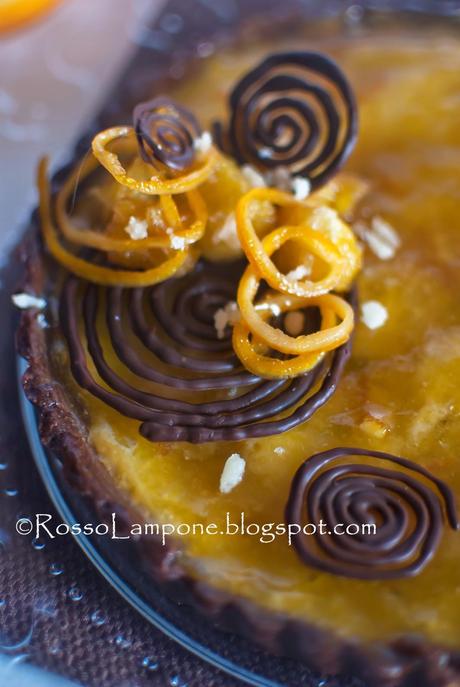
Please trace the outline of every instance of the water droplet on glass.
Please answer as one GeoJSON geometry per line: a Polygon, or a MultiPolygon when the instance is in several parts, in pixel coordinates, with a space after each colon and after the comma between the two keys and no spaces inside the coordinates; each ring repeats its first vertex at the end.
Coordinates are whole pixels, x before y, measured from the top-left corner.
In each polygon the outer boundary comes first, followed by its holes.
{"type": "Polygon", "coordinates": [[[154,657],[148,656],[142,660],[142,668],[143,666],[146,670],[154,672],[158,670],[159,666],[158,662],[154,657]]]}
{"type": "Polygon", "coordinates": [[[96,626],[101,626],[105,624],[106,620],[106,618],[102,611],[98,610],[94,612],[93,613],[90,618],[91,622],[96,626]]]}
{"type": "Polygon", "coordinates": [[[14,488],[8,488],[4,489],[4,494],[11,497],[19,495],[18,494],[18,490],[14,488]]]}
{"type": "Polygon", "coordinates": [[[32,544],[33,548],[37,550],[41,550],[45,548],[45,543],[36,538],[34,538],[32,542],[32,544]]]}
{"type": "Polygon", "coordinates": [[[213,43],[209,42],[202,42],[204,43],[200,43],[197,47],[197,53],[200,58],[205,58],[209,57],[214,53],[215,49],[215,47],[213,43]]]}
{"type": "Polygon", "coordinates": [[[132,643],[129,639],[126,638],[122,635],[117,635],[115,639],[115,643],[119,648],[126,649],[130,647],[132,643]]]}
{"type": "Polygon", "coordinates": [[[61,646],[57,641],[53,641],[48,648],[49,655],[50,654],[54,656],[60,656],[64,653],[61,646]]]}
{"type": "Polygon", "coordinates": [[[37,602],[35,606],[35,610],[37,614],[48,617],[52,618],[56,617],[57,613],[57,609],[54,601],[51,601],[46,599],[42,599],[37,602]]]}
{"type": "Polygon", "coordinates": [[[73,586],[68,590],[67,594],[68,598],[72,600],[73,601],[79,601],[83,598],[83,594],[78,587],[74,586],[73,586]]]}
{"type": "Polygon", "coordinates": [[[183,19],[180,15],[171,13],[167,13],[162,19],[160,25],[163,30],[171,34],[175,34],[179,33],[182,29],[184,24],[183,19]]]}
{"type": "Polygon", "coordinates": [[[63,567],[60,565],[56,563],[52,563],[49,568],[49,571],[51,575],[56,576],[61,575],[63,572],[63,567]]]}
{"type": "Polygon", "coordinates": [[[346,9],[345,14],[345,21],[350,25],[354,25],[358,24],[362,21],[364,13],[363,7],[357,4],[353,4],[346,9]]]}
{"type": "Polygon", "coordinates": [[[183,682],[182,682],[181,678],[177,675],[171,677],[169,683],[171,687],[188,687],[187,683],[183,682]]]}

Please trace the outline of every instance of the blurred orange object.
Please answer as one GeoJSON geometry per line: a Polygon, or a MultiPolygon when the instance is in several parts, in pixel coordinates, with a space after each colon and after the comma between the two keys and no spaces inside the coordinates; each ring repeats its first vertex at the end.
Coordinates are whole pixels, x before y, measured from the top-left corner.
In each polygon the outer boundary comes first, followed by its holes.
{"type": "Polygon", "coordinates": [[[0,0],[0,31],[15,29],[43,15],[53,7],[61,0],[0,0]]]}

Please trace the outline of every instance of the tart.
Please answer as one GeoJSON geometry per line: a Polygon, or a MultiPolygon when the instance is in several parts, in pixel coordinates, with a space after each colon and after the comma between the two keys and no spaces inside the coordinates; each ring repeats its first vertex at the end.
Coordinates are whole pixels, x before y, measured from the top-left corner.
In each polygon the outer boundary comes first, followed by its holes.
{"type": "Polygon", "coordinates": [[[43,441],[62,457],[73,479],[98,505],[102,518],[116,508],[126,527],[149,523],[172,527],[171,537],[133,528],[154,578],[216,620],[276,652],[304,659],[325,673],[351,672],[376,685],[453,685],[460,681],[458,574],[460,539],[456,506],[460,490],[456,458],[460,370],[457,352],[460,322],[456,233],[459,178],[457,109],[460,86],[460,45],[456,38],[428,30],[379,29],[347,40],[331,31],[305,32],[301,30],[268,46],[263,38],[218,52],[190,81],[135,106],[131,125],[117,124],[94,135],[91,153],[76,161],[50,184],[44,160],[38,169],[40,245],[34,235],[26,250],[28,281],[16,301],[25,306],[18,338],[20,351],[29,361],[23,387],[39,410],[43,441]]]}

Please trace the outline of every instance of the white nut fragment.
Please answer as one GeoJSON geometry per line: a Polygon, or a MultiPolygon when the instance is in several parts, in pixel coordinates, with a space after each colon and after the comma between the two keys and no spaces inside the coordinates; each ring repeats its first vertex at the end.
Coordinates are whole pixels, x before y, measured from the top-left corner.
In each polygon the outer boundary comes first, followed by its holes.
{"type": "Polygon", "coordinates": [[[171,247],[175,250],[184,250],[185,246],[186,246],[186,242],[184,238],[175,235],[171,235],[170,239],[170,243],[171,247]]]}
{"type": "Polygon", "coordinates": [[[224,337],[226,326],[235,324],[239,319],[239,310],[236,302],[230,300],[224,307],[217,310],[214,314],[214,325],[217,332],[218,339],[222,339],[224,337]]]}
{"type": "Polygon", "coordinates": [[[252,189],[253,188],[262,188],[266,186],[266,182],[264,177],[253,167],[250,165],[244,165],[241,169],[241,173],[252,189]]]}
{"type": "Polygon", "coordinates": [[[309,195],[311,191],[311,183],[308,178],[299,176],[292,176],[292,175],[288,167],[281,166],[270,171],[265,174],[265,180],[267,185],[277,188],[288,193],[292,193],[297,201],[304,201],[309,195]]]}
{"type": "Polygon", "coordinates": [[[379,302],[374,300],[370,300],[362,304],[361,309],[361,320],[369,329],[374,330],[383,326],[388,318],[388,312],[384,305],[379,302]]]}
{"type": "Polygon", "coordinates": [[[381,260],[390,260],[395,256],[396,252],[400,246],[401,241],[399,236],[395,229],[385,220],[381,216],[376,216],[372,219],[370,228],[362,224],[358,224],[357,231],[361,237],[367,244],[373,253],[381,260]]]}
{"type": "Polygon", "coordinates": [[[36,308],[42,310],[46,307],[47,303],[45,299],[30,294],[24,293],[18,293],[11,296],[13,304],[18,308],[23,309],[36,308]]]}
{"type": "Polygon", "coordinates": [[[292,179],[292,190],[295,200],[301,201],[306,199],[310,193],[311,189],[311,182],[306,178],[297,176],[292,179]]]}
{"type": "Polygon", "coordinates": [[[193,145],[196,152],[203,155],[207,154],[210,150],[213,143],[213,139],[209,131],[204,131],[199,137],[194,140],[193,145]]]}
{"type": "Polygon", "coordinates": [[[240,250],[241,247],[237,232],[236,216],[234,212],[231,212],[226,218],[221,227],[216,231],[212,237],[212,241],[214,244],[225,243],[232,251],[240,250]]]}
{"type": "Polygon", "coordinates": [[[139,240],[147,238],[148,234],[148,224],[146,220],[141,220],[131,215],[125,228],[125,232],[129,235],[131,239],[135,240],[139,240]]]}
{"type": "Polygon", "coordinates": [[[220,480],[220,492],[226,494],[233,490],[242,480],[245,472],[246,461],[238,454],[234,453],[227,458],[220,480]]]}

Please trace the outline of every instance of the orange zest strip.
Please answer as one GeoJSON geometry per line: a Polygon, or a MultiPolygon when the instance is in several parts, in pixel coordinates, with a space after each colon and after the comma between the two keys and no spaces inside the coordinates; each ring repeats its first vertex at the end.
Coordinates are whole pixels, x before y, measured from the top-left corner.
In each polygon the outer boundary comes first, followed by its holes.
{"type": "Polygon", "coordinates": [[[286,354],[298,354],[324,352],[333,350],[348,340],[354,325],[354,315],[352,307],[342,298],[334,294],[326,294],[310,298],[297,297],[288,299],[290,304],[289,310],[300,310],[311,306],[326,307],[330,309],[341,322],[322,331],[295,337],[290,336],[281,330],[269,324],[261,313],[264,308],[268,309],[272,314],[278,314],[279,306],[274,306],[274,300],[269,303],[259,302],[256,306],[254,302],[260,282],[252,267],[248,266],[240,281],[237,296],[237,302],[243,319],[250,331],[266,344],[273,349],[286,354]]]}
{"type": "MultiPolygon", "coordinates": [[[[253,219],[258,203],[265,201],[283,207],[304,208],[307,212],[312,212],[312,206],[307,201],[299,202],[290,194],[272,188],[257,188],[248,192],[238,203],[236,211],[238,235],[243,249],[249,261],[260,276],[273,288],[283,293],[306,297],[316,296],[341,287],[349,282],[356,265],[344,251],[344,247],[350,254],[349,245],[335,244],[327,233],[309,226],[306,219],[299,225],[279,228],[270,234],[266,243],[259,238],[254,228],[253,219]],[[303,280],[291,280],[281,273],[271,259],[271,254],[287,241],[292,239],[304,243],[312,254],[322,259],[329,266],[329,272],[325,277],[317,281],[303,280]],[[271,252],[267,250],[270,246],[271,252]]],[[[322,221],[328,220],[326,215],[322,221]]],[[[357,248],[358,258],[360,254],[357,248]]]]}
{"type": "MultiPolygon", "coordinates": [[[[234,326],[232,340],[233,347],[237,356],[243,361],[246,368],[253,373],[265,378],[285,378],[294,377],[308,372],[320,362],[326,353],[322,351],[301,354],[287,360],[281,360],[270,356],[266,354],[268,348],[257,335],[253,333],[244,320],[240,320],[234,326]]],[[[264,322],[272,316],[274,306],[279,314],[297,310],[299,302],[285,296],[268,299],[259,305],[260,315],[264,322]]],[[[323,301],[319,305],[321,316],[321,331],[326,331],[336,324],[336,313],[323,301]]]]}
{"type": "Polygon", "coordinates": [[[215,168],[219,160],[220,154],[214,146],[204,155],[198,166],[185,174],[167,179],[154,173],[149,179],[138,180],[130,176],[116,154],[107,149],[113,141],[130,138],[135,136],[133,128],[128,126],[119,126],[102,131],[95,136],[92,142],[93,153],[100,163],[118,182],[132,190],[150,195],[159,195],[185,193],[194,189],[207,180],[215,168]]]}
{"type": "Polygon", "coordinates": [[[236,209],[238,236],[249,263],[239,282],[237,297],[241,318],[234,326],[232,339],[235,352],[247,369],[261,377],[274,378],[286,378],[304,374],[316,366],[325,355],[345,343],[349,338],[354,325],[354,310],[345,299],[331,292],[348,289],[361,263],[361,250],[352,232],[334,210],[311,200],[298,201],[291,195],[273,188],[255,188],[241,198],[236,209]],[[326,268],[318,279],[296,279],[280,272],[271,258],[288,240],[298,242],[314,259],[318,259],[326,268]],[[271,324],[271,320],[288,312],[303,311],[311,307],[318,308],[322,317],[319,331],[292,337],[276,325],[271,324]],[[280,209],[280,217],[291,223],[273,230],[263,238],[259,238],[253,224],[261,202],[268,202],[280,209]],[[257,301],[257,296],[262,279],[274,290],[257,301]],[[275,353],[284,354],[281,359],[275,353]]]}
{"type": "MultiPolygon", "coordinates": [[[[81,168],[77,166],[65,182],[56,197],[56,217],[59,228],[66,239],[73,243],[103,251],[125,252],[123,251],[141,252],[151,248],[171,248],[171,236],[164,233],[138,240],[128,238],[123,239],[107,236],[100,232],[92,229],[82,229],[73,225],[66,210],[67,204],[78,180],[84,178],[99,165],[93,156],[82,162],[81,168]]],[[[196,220],[189,227],[175,231],[174,236],[184,240],[184,245],[191,244],[201,239],[204,234],[207,220],[207,207],[198,190],[187,192],[186,196],[196,220]]],[[[168,221],[173,226],[181,226],[179,214],[174,201],[171,196],[162,196],[163,202],[169,207],[167,221],[173,214],[174,222],[168,221]]]]}
{"type": "MultiPolygon", "coordinates": [[[[152,268],[141,271],[135,271],[115,269],[94,264],[71,253],[60,243],[57,231],[51,217],[50,196],[50,189],[47,172],[47,159],[42,159],[39,164],[38,173],[39,207],[43,237],[48,248],[55,259],[76,275],[100,285],[133,287],[153,285],[172,276],[185,265],[191,254],[188,250],[174,251],[172,257],[168,257],[164,262],[152,268]]],[[[192,253],[192,258],[196,260],[196,255],[192,253]]]]}

